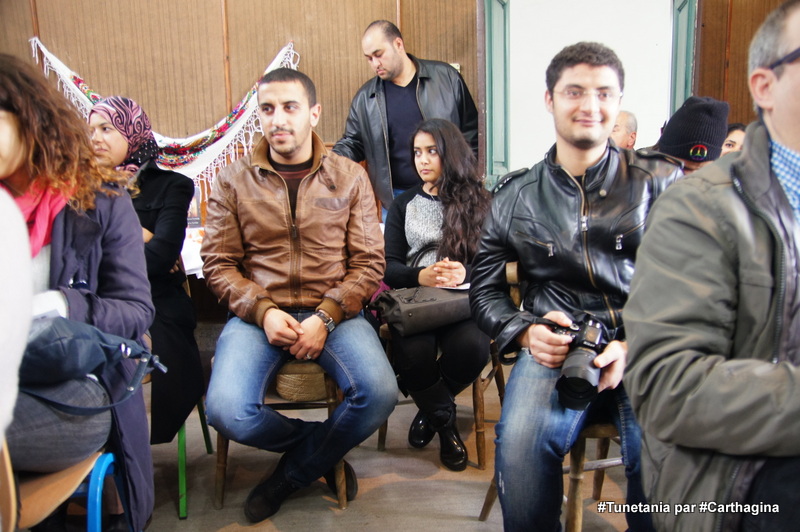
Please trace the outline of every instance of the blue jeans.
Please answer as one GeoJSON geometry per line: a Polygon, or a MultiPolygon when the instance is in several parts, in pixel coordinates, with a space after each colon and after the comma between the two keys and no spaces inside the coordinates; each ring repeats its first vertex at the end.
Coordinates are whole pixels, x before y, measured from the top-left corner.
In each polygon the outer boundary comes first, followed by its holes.
{"type": "MultiPolygon", "coordinates": [[[[646,503],[640,472],[641,431],[634,417],[628,396],[622,387],[602,392],[585,411],[569,410],[560,405],[555,387],[561,369],[545,368],[526,353],[521,353],[510,376],[506,391],[500,420],[496,427],[496,478],[506,531],[557,531],[561,529],[560,517],[563,494],[562,462],[585,425],[590,422],[600,421],[611,422],[617,426],[621,439],[621,447],[627,481],[627,503],[646,503]]],[[[644,513],[630,513],[626,517],[631,531],[653,530],[651,515],[644,513]]]]}
{"type": "MultiPolygon", "coordinates": [[[[217,343],[212,374],[207,394],[207,414],[209,423],[228,439],[266,450],[285,453],[285,472],[287,479],[299,487],[307,486],[325,474],[350,450],[376,431],[394,409],[398,391],[395,376],[374,330],[361,315],[341,322],[329,336],[317,361],[336,381],[345,399],[325,422],[312,422],[286,417],[263,403],[266,390],[282,365],[293,357],[280,347],[269,344],[262,328],[233,317],[226,324],[217,343]]],[[[312,312],[289,312],[301,323],[312,312]]]]}

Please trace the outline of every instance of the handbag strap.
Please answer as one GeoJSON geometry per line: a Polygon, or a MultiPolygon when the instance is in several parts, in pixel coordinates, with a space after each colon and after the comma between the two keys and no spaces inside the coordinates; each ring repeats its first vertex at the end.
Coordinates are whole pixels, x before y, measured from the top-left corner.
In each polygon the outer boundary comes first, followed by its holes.
{"type": "Polygon", "coordinates": [[[38,391],[26,386],[20,386],[19,390],[31,396],[36,398],[58,410],[71,415],[86,416],[95,415],[107,411],[120,405],[132,397],[142,385],[142,382],[150,367],[152,367],[166,373],[167,369],[164,365],[160,363],[158,356],[145,351],[137,359],[137,367],[129,383],[127,384],[125,392],[118,401],[110,404],[97,407],[89,407],[73,405],[61,402],[50,398],[38,391]]]}
{"type": "Polygon", "coordinates": [[[418,267],[422,257],[431,251],[436,251],[439,247],[439,242],[432,242],[422,247],[414,256],[410,264],[410,267],[418,267]]]}

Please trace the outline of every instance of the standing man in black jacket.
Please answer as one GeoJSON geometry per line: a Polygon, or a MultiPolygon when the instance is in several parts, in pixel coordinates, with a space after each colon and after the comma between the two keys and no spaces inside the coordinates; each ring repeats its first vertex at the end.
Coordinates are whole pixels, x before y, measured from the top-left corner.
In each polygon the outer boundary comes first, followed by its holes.
{"type": "MultiPolygon", "coordinates": [[[[600,420],[613,422],[619,430],[628,483],[628,504],[646,503],[639,472],[640,432],[621,382],[627,351],[620,315],[629,291],[636,252],[652,202],[682,171],[660,154],[625,150],[608,141],[620,108],[625,72],[615,52],[598,43],[577,43],[558,52],[547,69],[545,103],[554,120],[557,141],[544,160],[531,169],[512,173],[499,185],[473,265],[470,298],[474,320],[497,344],[501,353],[521,350],[508,384],[497,432],[496,477],[506,530],[558,531],[563,490],[562,461],[585,424],[600,420]],[[573,378],[561,382],[562,367],[572,367],[577,345],[591,343],[589,333],[584,343],[555,329],[585,322],[590,317],[606,329],[608,345],[586,350],[600,353],[584,369],[594,369],[593,386],[583,391],[573,378]],[[515,307],[508,295],[504,268],[508,261],[519,261],[520,276],[526,281],[522,309],[515,307]],[[558,387],[574,393],[559,394],[558,387]]],[[[631,513],[627,516],[630,530],[652,530],[650,513],[631,513]]]]}
{"type": "Polygon", "coordinates": [[[377,75],[362,86],[353,99],[342,138],[335,145],[332,151],[358,162],[366,160],[368,173],[376,194],[384,209],[384,216],[394,197],[403,191],[420,183],[411,154],[411,135],[418,124],[427,119],[438,118],[449,120],[458,126],[477,157],[478,145],[478,116],[476,107],[467,87],[459,73],[447,63],[419,59],[406,52],[402,35],[394,23],[379,19],[368,26],[362,38],[363,53],[377,75]]]}

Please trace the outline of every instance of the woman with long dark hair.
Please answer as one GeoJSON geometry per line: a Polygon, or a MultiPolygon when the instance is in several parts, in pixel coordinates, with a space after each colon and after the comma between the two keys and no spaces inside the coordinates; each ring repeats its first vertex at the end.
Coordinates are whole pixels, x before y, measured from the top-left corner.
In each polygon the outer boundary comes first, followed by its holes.
{"type": "MultiPolygon", "coordinates": [[[[386,268],[385,282],[393,288],[423,286],[456,287],[468,281],[469,266],[477,249],[482,223],[489,209],[491,198],[478,172],[475,158],[458,127],[443,119],[430,119],[419,125],[412,137],[414,163],[423,183],[397,196],[389,211],[385,229],[386,268]]],[[[409,430],[409,444],[418,448],[426,446],[437,433],[440,440],[440,460],[450,470],[461,471],[467,467],[467,452],[456,427],[455,396],[475,380],[487,363],[489,355],[489,338],[469,319],[428,332],[404,337],[392,330],[394,364],[403,388],[407,390],[419,409],[409,430]]]]}
{"type": "MultiPolygon", "coordinates": [[[[150,326],[154,315],[137,217],[125,188],[126,177],[97,163],[84,122],[65,98],[33,66],[13,56],[0,54],[0,186],[10,193],[27,223],[32,257],[33,315],[56,315],[91,324],[100,330],[139,341],[150,326]]],[[[124,494],[134,530],[142,529],[153,508],[153,475],[144,401],[140,389],[133,397],[103,413],[86,416],[65,415],[26,393],[20,393],[6,437],[14,470],[48,472],[60,470],[81,461],[104,446],[114,451],[125,481],[124,494]]],[[[137,363],[125,360],[99,374],[38,388],[37,392],[51,399],[77,406],[102,407],[123,397],[137,363]]],[[[63,526],[66,507],[54,517],[63,526]]],[[[115,521],[124,528],[128,526],[124,519],[115,521]]],[[[60,524],[48,519],[56,529],[60,524]]]]}
{"type": "Polygon", "coordinates": [[[93,144],[100,165],[116,169],[129,177],[128,186],[141,227],[152,297],[156,312],[155,319],[149,330],[153,350],[170,370],[166,373],[152,372],[150,443],[164,443],[172,440],[204,393],[205,383],[197,344],[194,335],[196,322],[193,304],[183,287],[187,277],[178,264],[186,232],[188,210],[194,194],[194,183],[184,175],[158,167],[155,160],[158,150],[148,116],[135,101],[121,96],[111,96],[92,107],[88,120],[93,144]]]}

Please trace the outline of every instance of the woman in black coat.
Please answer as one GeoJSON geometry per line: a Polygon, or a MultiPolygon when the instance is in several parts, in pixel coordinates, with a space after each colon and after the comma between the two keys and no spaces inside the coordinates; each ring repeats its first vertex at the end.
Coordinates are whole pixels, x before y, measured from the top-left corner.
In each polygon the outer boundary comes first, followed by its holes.
{"type": "Polygon", "coordinates": [[[135,101],[114,95],[96,104],[89,115],[93,146],[101,163],[129,173],[131,177],[128,187],[142,228],[148,277],[156,316],[150,330],[153,352],[158,354],[168,369],[168,373],[153,372],[152,377],[151,408],[151,444],[170,442],[204,393],[204,377],[194,333],[196,321],[193,305],[183,286],[187,276],[178,265],[185,234],[188,209],[194,194],[193,182],[181,174],[159,168],[154,160],[158,150],[147,115],[135,101]]]}
{"type": "MultiPolygon", "coordinates": [[[[468,281],[470,265],[476,251],[483,221],[490,207],[491,196],[484,186],[472,151],[458,128],[451,122],[441,119],[430,119],[421,123],[412,135],[413,162],[422,181],[396,198],[389,209],[385,228],[386,284],[394,288],[425,286],[453,288],[468,281]]],[[[449,469],[460,472],[467,467],[468,454],[457,428],[455,397],[478,377],[488,361],[490,340],[470,318],[426,332],[404,336],[390,325],[395,367],[403,386],[420,409],[409,428],[408,441],[415,448],[425,447],[437,433],[440,443],[440,461],[449,469]]]]}

